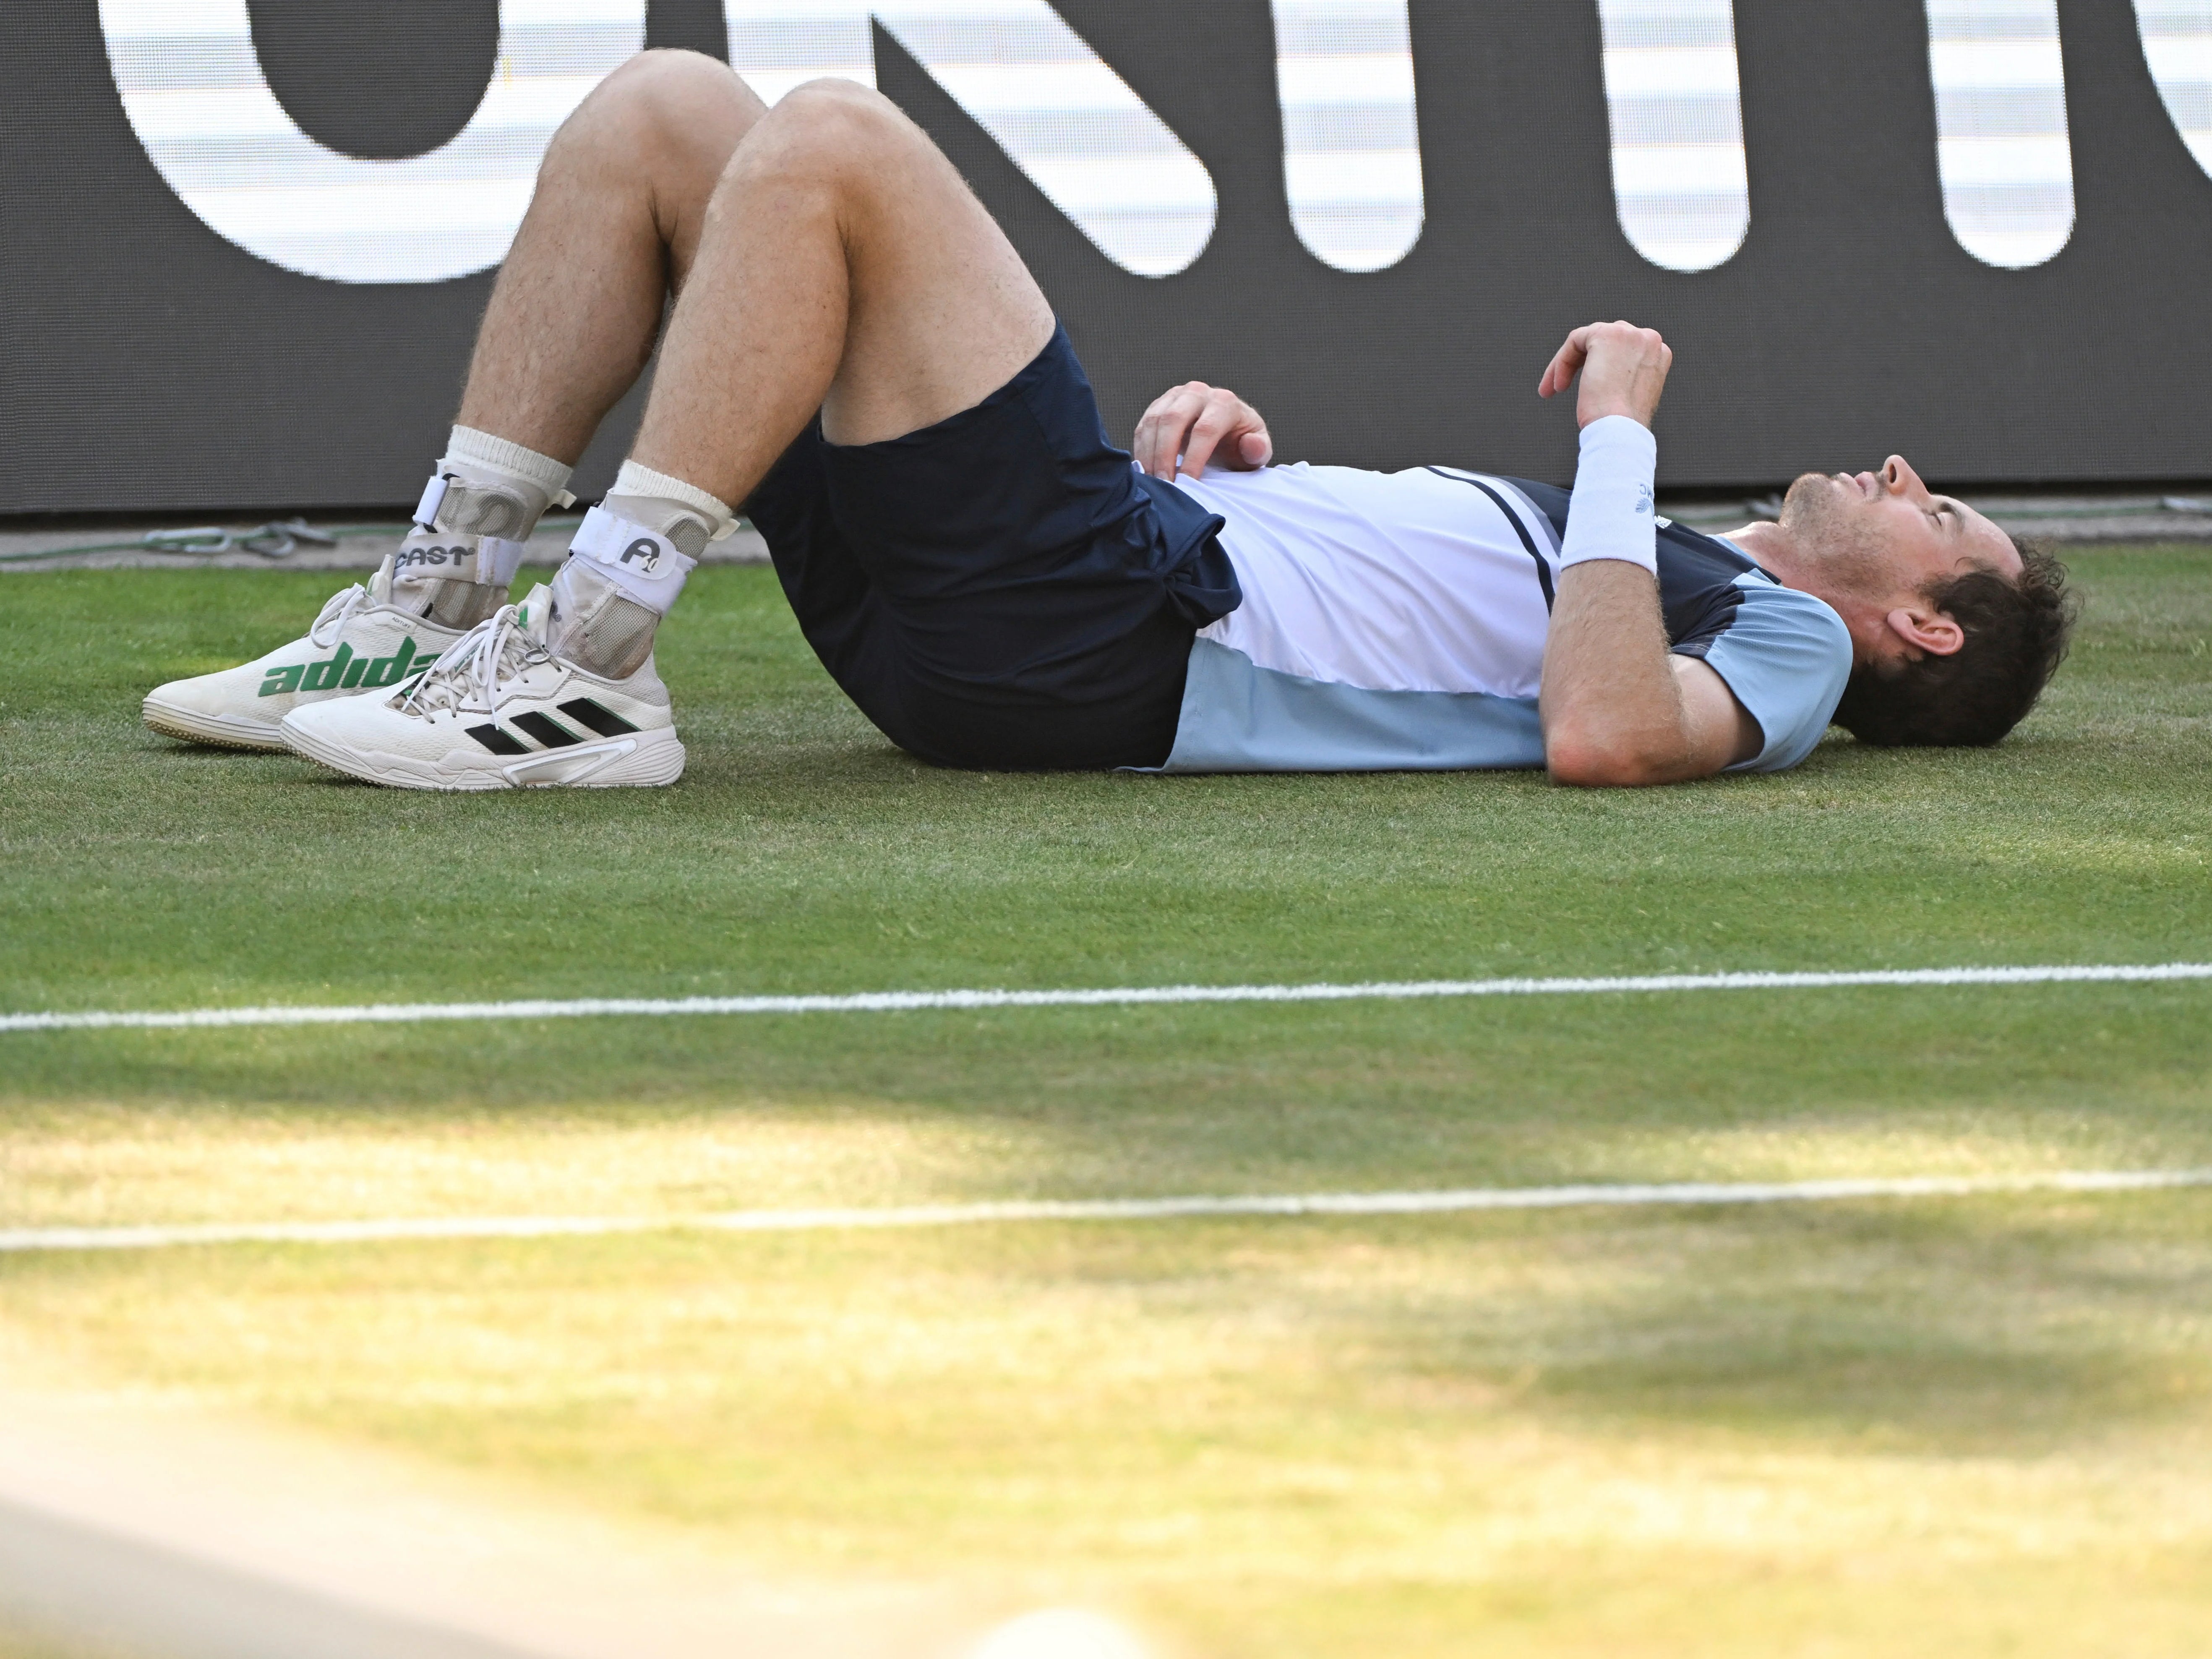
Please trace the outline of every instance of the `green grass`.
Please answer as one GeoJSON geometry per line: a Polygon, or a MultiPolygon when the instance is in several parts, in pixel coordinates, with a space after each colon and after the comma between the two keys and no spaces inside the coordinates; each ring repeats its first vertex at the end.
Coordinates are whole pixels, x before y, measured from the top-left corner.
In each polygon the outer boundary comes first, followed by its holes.
{"type": "MultiPolygon", "coordinates": [[[[99,1374],[225,1401],[710,1534],[791,1574],[941,1574],[1019,1603],[1064,1594],[1110,1602],[1187,1654],[2201,1654],[2212,1634],[2212,1196],[2178,1194],[1687,1213],[982,1229],[949,1234],[239,1249],[0,1260],[0,1333],[99,1374]]],[[[2045,706],[1997,750],[1884,755],[1835,736],[1796,773],[1644,793],[1570,793],[1528,775],[1181,779],[950,774],[903,758],[846,706],[808,655],[765,571],[702,570],[662,643],[691,769],[674,790],[426,798],[343,784],[298,761],[184,750],[138,726],[136,700],[155,681],[236,661],[298,631],[330,584],[287,573],[96,573],[0,584],[0,1007],[46,1008],[2212,958],[2212,549],[2081,554],[2089,621],[2045,706]]],[[[2212,1164],[2212,988],[2185,985],[1933,990],[0,1036],[0,1224],[579,1210],[608,1213],[978,1197],[2212,1164]]]]}

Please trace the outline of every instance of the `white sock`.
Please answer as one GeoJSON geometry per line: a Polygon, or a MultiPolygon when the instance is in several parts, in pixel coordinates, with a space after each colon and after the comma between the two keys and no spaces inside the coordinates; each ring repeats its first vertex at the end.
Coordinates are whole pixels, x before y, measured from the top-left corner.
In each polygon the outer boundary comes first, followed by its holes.
{"type": "Polygon", "coordinates": [[[458,424],[452,428],[444,460],[470,462],[509,474],[516,479],[538,485],[549,500],[563,494],[573,469],[555,459],[486,432],[458,424]]]}
{"type": "Polygon", "coordinates": [[[607,512],[664,536],[690,559],[697,559],[707,545],[732,534],[736,522],[732,508],[715,496],[678,477],[650,469],[633,460],[624,460],[604,505],[607,512]]]}

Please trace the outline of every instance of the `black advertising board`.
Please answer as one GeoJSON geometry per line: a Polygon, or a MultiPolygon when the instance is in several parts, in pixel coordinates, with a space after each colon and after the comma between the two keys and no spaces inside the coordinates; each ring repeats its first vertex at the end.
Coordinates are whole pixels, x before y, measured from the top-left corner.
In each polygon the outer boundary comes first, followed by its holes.
{"type": "MultiPolygon", "coordinates": [[[[56,0],[17,10],[0,48],[10,98],[0,196],[0,513],[387,505],[412,500],[445,433],[495,260],[526,196],[533,123],[638,45],[690,46],[793,78],[852,58],[940,141],[1012,232],[1072,332],[1120,432],[1161,386],[1194,376],[1234,386],[1269,416],[1283,456],[1387,466],[1440,462],[1564,479],[1572,470],[1572,420],[1533,396],[1544,359],[1571,325],[1622,315],[1665,331],[1677,359],[1660,430],[1663,483],[1768,485],[1806,469],[1872,465],[1893,449],[1949,483],[2184,478],[2212,476],[2212,27],[2177,0],[2032,0],[1980,12],[1948,0],[957,0],[896,8],[709,0],[56,0]]],[[[635,407],[610,421],[579,482],[605,483],[635,407]]]]}

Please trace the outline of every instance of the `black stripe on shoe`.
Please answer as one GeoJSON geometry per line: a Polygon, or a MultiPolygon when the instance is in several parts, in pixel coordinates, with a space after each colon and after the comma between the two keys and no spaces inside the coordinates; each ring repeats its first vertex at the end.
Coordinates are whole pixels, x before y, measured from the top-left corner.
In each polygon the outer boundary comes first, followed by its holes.
{"type": "Polygon", "coordinates": [[[541,712],[531,711],[513,716],[513,724],[550,748],[570,746],[582,740],[579,736],[541,712]]]}
{"type": "Polygon", "coordinates": [[[493,723],[466,729],[468,734],[492,753],[501,755],[519,755],[532,752],[528,747],[493,723]]]}
{"type": "Polygon", "coordinates": [[[609,708],[590,698],[577,698],[559,705],[560,711],[603,737],[611,737],[638,731],[639,727],[609,708]]]}

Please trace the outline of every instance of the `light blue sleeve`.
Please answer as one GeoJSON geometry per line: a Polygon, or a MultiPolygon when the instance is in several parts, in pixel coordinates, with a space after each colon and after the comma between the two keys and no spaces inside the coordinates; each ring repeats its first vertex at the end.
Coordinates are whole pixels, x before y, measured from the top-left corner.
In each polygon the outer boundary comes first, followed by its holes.
{"type": "Polygon", "coordinates": [[[1765,742],[1759,754],[1727,769],[1778,772],[1800,763],[1820,743],[1853,668],[1853,648],[1847,628],[1832,607],[1811,594],[1780,586],[1748,572],[1735,584],[1743,595],[1729,628],[1708,645],[1702,658],[1726,682],[1740,703],[1758,722],[1765,742]]]}

